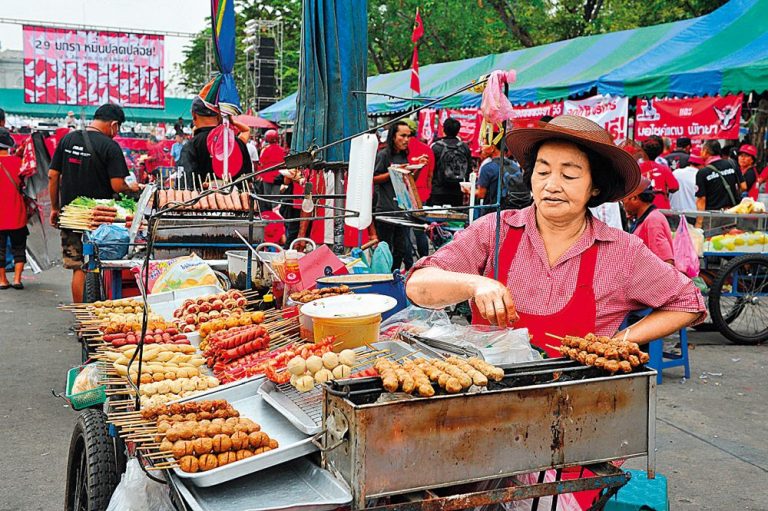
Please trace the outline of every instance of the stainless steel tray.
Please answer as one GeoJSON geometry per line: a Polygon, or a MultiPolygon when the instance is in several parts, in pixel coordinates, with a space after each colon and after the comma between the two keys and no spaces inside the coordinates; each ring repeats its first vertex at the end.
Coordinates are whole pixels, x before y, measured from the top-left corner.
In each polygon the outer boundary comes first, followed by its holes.
{"type": "MultiPolygon", "coordinates": [[[[283,415],[292,424],[301,431],[310,435],[314,435],[322,431],[322,407],[323,397],[321,385],[316,385],[313,390],[306,392],[299,392],[291,384],[276,384],[268,380],[258,389],[263,399],[283,415]]],[[[419,351],[427,358],[432,358],[438,356],[427,348],[418,350],[403,342],[395,341],[380,341],[370,345],[377,350],[388,350],[396,358],[401,358],[419,351]]],[[[355,369],[359,371],[365,369],[368,365],[355,369]]],[[[365,351],[365,347],[356,351],[365,351]]]]}
{"type": "Polygon", "coordinates": [[[264,381],[263,377],[243,381],[239,385],[227,386],[221,389],[216,389],[180,401],[181,402],[222,399],[226,399],[240,412],[241,416],[249,418],[257,422],[268,435],[278,441],[279,445],[277,449],[205,472],[187,473],[177,469],[173,469],[174,474],[200,488],[220,484],[300,457],[319,449],[312,443],[311,437],[299,431],[284,417],[273,408],[265,403],[258,390],[264,381]]]}
{"type": "Polygon", "coordinates": [[[351,493],[344,483],[334,478],[330,472],[319,467],[304,457],[281,465],[263,473],[248,475],[230,482],[224,486],[201,488],[190,485],[172,475],[174,485],[191,511],[279,511],[328,511],[351,502],[351,493]]]}

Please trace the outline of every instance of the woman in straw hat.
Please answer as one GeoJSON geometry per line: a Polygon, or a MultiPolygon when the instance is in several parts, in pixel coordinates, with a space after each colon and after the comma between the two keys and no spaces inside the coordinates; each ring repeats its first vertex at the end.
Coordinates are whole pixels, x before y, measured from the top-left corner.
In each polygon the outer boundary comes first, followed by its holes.
{"type": "Polygon", "coordinates": [[[633,192],[640,182],[640,170],[634,158],[613,143],[611,136],[601,126],[584,118],[564,114],[539,127],[513,130],[507,137],[507,146],[525,170],[525,179],[532,192],[534,204],[526,209],[501,212],[498,267],[498,280],[494,280],[494,257],[497,227],[495,214],[487,215],[456,236],[455,240],[417,263],[407,283],[407,294],[414,303],[428,308],[439,308],[472,299],[474,323],[528,328],[533,344],[553,357],[560,356],[545,334],[584,336],[588,333],[610,336],[624,336],[616,331],[629,311],[651,307],[655,311],[631,327],[628,339],[641,344],[657,339],[703,319],[705,308],[701,294],[687,277],[654,255],[639,238],[609,227],[592,217],[587,209],[609,201],[617,201],[633,192]]]}

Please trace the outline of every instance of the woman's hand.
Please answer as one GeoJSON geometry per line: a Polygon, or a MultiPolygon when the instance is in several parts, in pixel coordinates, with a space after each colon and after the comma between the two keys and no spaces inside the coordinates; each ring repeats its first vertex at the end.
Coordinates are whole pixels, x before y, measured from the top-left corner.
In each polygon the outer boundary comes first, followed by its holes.
{"type": "Polygon", "coordinates": [[[497,281],[486,277],[478,276],[474,281],[472,285],[472,296],[479,311],[482,317],[491,323],[501,327],[506,327],[510,324],[519,320],[511,295],[508,289],[504,285],[497,281]]]}

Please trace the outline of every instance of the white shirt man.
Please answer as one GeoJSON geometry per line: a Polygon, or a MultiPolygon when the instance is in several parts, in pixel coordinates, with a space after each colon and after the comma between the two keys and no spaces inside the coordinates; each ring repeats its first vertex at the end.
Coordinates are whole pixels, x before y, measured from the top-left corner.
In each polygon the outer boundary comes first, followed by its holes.
{"type": "Polygon", "coordinates": [[[672,173],[679,183],[679,190],[670,194],[670,204],[673,209],[680,211],[696,211],[696,199],[695,194],[697,190],[696,180],[696,176],[703,163],[701,156],[697,153],[692,153],[689,158],[688,162],[688,166],[677,169],[672,173]]]}

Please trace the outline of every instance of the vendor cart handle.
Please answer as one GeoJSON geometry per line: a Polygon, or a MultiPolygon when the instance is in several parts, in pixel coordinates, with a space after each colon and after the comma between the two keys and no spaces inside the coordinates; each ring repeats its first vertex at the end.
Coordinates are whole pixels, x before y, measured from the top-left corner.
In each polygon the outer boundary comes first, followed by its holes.
{"type": "Polygon", "coordinates": [[[327,447],[322,443],[321,438],[327,433],[327,429],[323,429],[323,430],[311,437],[311,442],[322,452],[329,452],[337,448],[341,445],[346,441],[346,434],[339,440],[335,443],[327,447]]]}
{"type": "Polygon", "coordinates": [[[289,249],[294,249],[294,245],[298,242],[305,242],[311,245],[313,252],[316,248],[316,244],[312,239],[308,238],[297,238],[290,244],[289,249]]]}

